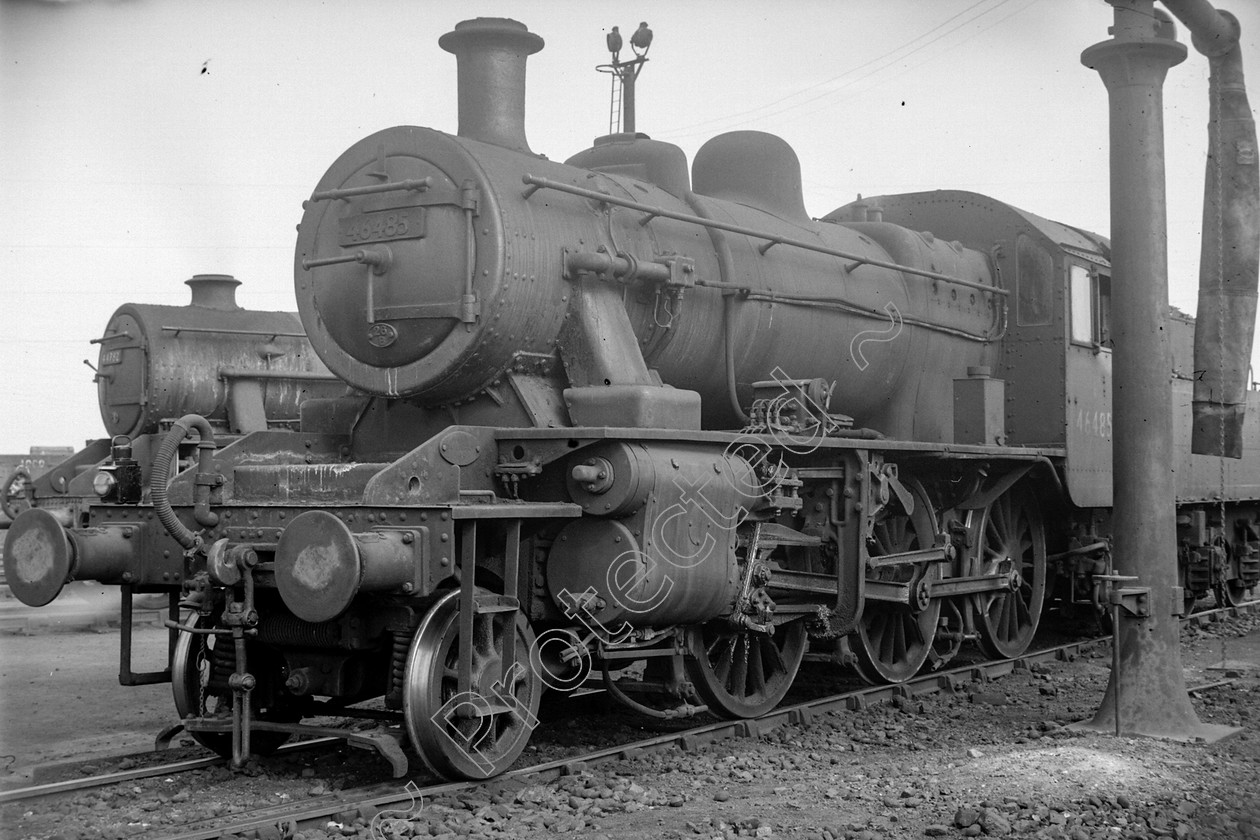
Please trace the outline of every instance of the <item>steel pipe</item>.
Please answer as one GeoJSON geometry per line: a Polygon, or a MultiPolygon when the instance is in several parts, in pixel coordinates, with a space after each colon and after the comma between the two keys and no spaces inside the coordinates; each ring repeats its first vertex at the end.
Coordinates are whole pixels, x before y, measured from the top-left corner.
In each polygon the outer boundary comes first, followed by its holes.
{"type": "Polygon", "coordinates": [[[1229,51],[1238,44],[1240,29],[1236,20],[1223,14],[1214,8],[1208,0],[1163,0],[1163,4],[1192,33],[1192,41],[1197,50],[1208,57],[1217,56],[1229,51]]]}

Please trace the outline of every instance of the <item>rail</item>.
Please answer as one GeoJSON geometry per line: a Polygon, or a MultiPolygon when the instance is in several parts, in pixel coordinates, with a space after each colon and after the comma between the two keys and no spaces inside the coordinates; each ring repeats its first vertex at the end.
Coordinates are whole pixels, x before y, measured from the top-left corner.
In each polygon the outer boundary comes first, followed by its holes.
{"type": "MultiPolygon", "coordinates": [[[[225,759],[216,755],[162,763],[151,766],[60,781],[0,791],[0,805],[15,802],[30,802],[57,794],[83,791],[114,784],[197,770],[224,765],[225,759]]],[[[277,756],[314,749],[338,743],[336,738],[318,738],[284,745],[276,751],[277,756]]],[[[152,751],[132,756],[119,756],[116,758],[132,758],[152,754],[152,751]]]]}

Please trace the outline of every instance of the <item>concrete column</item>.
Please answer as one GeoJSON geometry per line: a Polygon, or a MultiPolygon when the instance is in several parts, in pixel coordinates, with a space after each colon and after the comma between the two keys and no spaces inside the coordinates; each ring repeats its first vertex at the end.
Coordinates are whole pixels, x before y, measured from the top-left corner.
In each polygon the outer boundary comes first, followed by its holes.
{"type": "Polygon", "coordinates": [[[1186,59],[1186,47],[1174,40],[1173,26],[1166,16],[1156,16],[1152,0],[1112,0],[1115,18],[1111,39],[1084,50],[1081,62],[1099,72],[1108,91],[1110,110],[1111,230],[1112,258],[1114,547],[1116,572],[1138,578],[1131,586],[1149,588],[1148,616],[1122,619],[1115,631],[1120,654],[1098,714],[1086,728],[1116,732],[1117,691],[1121,732],[1184,739],[1210,736],[1188,702],[1179,646],[1178,591],[1169,350],[1165,175],[1162,86],[1168,69],[1186,59]]]}

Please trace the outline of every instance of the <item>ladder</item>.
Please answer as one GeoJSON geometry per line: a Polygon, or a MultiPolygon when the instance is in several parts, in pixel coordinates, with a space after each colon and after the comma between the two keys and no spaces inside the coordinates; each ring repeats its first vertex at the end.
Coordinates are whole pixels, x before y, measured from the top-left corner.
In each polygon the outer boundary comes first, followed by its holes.
{"type": "Polygon", "coordinates": [[[611,76],[609,134],[620,133],[622,116],[622,100],[623,82],[620,73],[613,72],[611,76]]]}

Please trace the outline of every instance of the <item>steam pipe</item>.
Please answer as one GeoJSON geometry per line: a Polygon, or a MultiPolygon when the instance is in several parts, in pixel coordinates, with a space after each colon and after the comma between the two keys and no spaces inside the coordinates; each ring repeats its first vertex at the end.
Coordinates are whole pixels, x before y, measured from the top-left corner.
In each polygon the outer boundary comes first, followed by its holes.
{"type": "Polygon", "coordinates": [[[592,252],[577,251],[568,253],[565,262],[565,270],[569,273],[590,272],[609,275],[616,280],[627,283],[641,280],[651,283],[664,283],[671,279],[671,272],[668,266],[662,264],[639,261],[626,254],[611,255],[605,252],[592,252]]]}

